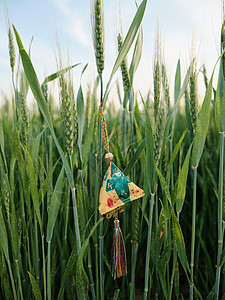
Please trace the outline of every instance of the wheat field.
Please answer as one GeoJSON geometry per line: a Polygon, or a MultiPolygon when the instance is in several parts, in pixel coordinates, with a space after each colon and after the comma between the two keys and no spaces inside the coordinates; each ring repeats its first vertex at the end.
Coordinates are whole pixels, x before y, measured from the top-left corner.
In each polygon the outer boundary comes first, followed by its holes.
{"type": "MultiPolygon", "coordinates": [[[[156,31],[151,93],[145,95],[133,86],[135,74],[138,67],[143,49],[143,35],[142,22],[148,0],[141,1],[126,34],[118,31],[117,42],[118,55],[106,82],[102,82],[106,63],[104,54],[105,44],[103,0],[93,0],[91,18],[93,37],[93,49],[96,61],[96,80],[84,88],[82,81],[78,90],[74,88],[72,72],[78,65],[65,65],[58,52],[56,72],[39,81],[30,54],[31,49],[23,49],[23,31],[18,32],[12,21],[8,21],[9,57],[12,75],[13,95],[11,99],[3,96],[0,114],[0,299],[131,299],[225,299],[225,249],[224,245],[225,207],[224,144],[225,122],[225,60],[224,56],[225,42],[224,22],[221,26],[221,51],[212,74],[207,75],[207,63],[200,67],[194,52],[185,73],[181,74],[181,59],[177,62],[175,78],[172,84],[168,80],[166,63],[162,54],[160,32],[156,31]],[[107,218],[99,213],[99,194],[103,178],[110,163],[105,158],[107,146],[114,157],[113,162],[126,176],[144,191],[145,196],[126,204],[124,212],[118,213],[126,251],[127,275],[119,278],[114,278],[111,273],[111,251],[114,231],[113,218],[107,218]],[[121,73],[121,78],[117,85],[117,94],[112,97],[110,93],[115,73],[121,73]],[[58,83],[58,100],[51,94],[50,87],[53,82],[58,83]],[[27,106],[27,97],[29,89],[36,101],[32,107],[27,106]],[[198,82],[204,82],[204,97],[199,99],[198,82]],[[132,50],[132,60],[128,62],[127,53],[132,50]]],[[[81,75],[86,72],[87,64],[83,69],[81,75]]]]}

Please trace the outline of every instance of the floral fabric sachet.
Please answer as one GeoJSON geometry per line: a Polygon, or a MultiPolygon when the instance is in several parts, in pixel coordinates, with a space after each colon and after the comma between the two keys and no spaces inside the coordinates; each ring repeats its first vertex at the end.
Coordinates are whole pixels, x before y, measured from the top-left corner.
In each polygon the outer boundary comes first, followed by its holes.
{"type": "Polygon", "coordinates": [[[142,197],[144,196],[144,191],[136,185],[127,177],[123,174],[113,162],[110,162],[109,167],[103,179],[102,187],[101,187],[99,199],[99,210],[102,215],[110,212],[120,207],[125,205],[127,203],[142,197]]]}

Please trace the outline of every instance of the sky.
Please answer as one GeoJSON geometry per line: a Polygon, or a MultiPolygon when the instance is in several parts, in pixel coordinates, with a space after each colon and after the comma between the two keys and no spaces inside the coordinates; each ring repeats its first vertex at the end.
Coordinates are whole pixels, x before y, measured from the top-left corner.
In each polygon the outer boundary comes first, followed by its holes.
{"type": "MultiPolygon", "coordinates": [[[[28,50],[31,38],[34,37],[31,49],[31,59],[38,76],[40,82],[43,82],[44,78],[57,70],[57,41],[59,41],[63,59],[63,65],[82,63],[73,70],[74,88],[78,90],[80,82],[80,75],[84,66],[88,62],[88,67],[82,78],[82,85],[85,92],[87,87],[97,76],[93,46],[90,11],[91,0],[0,0],[0,105],[2,95],[10,95],[12,91],[11,74],[9,62],[7,27],[5,15],[5,3],[7,3],[9,18],[16,28],[26,49],[28,50]]],[[[221,0],[148,0],[146,11],[143,20],[143,52],[139,67],[135,75],[134,86],[135,90],[140,90],[143,95],[153,90],[153,70],[156,25],[158,19],[161,36],[163,52],[172,94],[177,61],[180,57],[181,63],[182,79],[184,78],[191,58],[192,41],[194,37],[196,48],[198,70],[204,62],[209,77],[220,53],[220,31],[222,20],[221,0]]],[[[117,54],[116,37],[121,25],[125,36],[136,12],[135,0],[104,0],[105,40],[105,60],[104,83],[106,83],[113,67],[117,54]]],[[[199,73],[199,94],[205,95],[202,90],[203,80],[201,73],[199,73]]],[[[121,77],[118,71],[112,83],[114,87],[117,79],[121,77]]],[[[128,55],[128,64],[132,59],[132,48],[128,55]]],[[[51,85],[52,92],[57,88],[57,83],[51,85]]],[[[140,0],[136,3],[141,4],[140,0]]]]}

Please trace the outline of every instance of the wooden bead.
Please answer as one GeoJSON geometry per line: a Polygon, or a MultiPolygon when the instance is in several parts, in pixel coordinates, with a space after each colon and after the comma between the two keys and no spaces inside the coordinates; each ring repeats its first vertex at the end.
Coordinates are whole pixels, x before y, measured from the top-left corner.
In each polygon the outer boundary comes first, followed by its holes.
{"type": "Polygon", "coordinates": [[[111,162],[112,161],[114,156],[113,155],[112,153],[106,153],[105,155],[105,159],[109,162],[111,162]]]}

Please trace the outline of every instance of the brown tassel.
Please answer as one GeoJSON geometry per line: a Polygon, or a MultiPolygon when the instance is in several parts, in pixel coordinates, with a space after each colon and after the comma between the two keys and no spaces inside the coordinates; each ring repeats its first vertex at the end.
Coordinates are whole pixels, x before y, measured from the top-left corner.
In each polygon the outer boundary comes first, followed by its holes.
{"type": "Polygon", "coordinates": [[[112,250],[111,265],[111,269],[112,275],[114,279],[118,278],[127,274],[127,269],[126,252],[122,234],[119,224],[119,221],[117,217],[116,217],[114,221],[114,228],[113,241],[112,250]]]}

